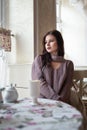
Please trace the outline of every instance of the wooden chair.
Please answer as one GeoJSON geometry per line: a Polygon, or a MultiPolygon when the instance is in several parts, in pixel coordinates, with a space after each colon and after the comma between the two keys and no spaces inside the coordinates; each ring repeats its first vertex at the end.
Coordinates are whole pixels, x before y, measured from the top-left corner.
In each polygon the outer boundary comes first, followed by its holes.
{"type": "Polygon", "coordinates": [[[87,103],[86,105],[87,101],[86,99],[84,103],[84,99],[83,101],[84,88],[86,88],[83,86],[87,84],[85,83],[84,82],[84,78],[87,78],[87,70],[75,70],[74,72],[73,81],[73,85],[71,89],[71,105],[73,106],[81,112],[83,116],[83,124],[81,130],[87,130],[87,116],[86,112],[87,114],[87,108],[86,110],[87,103]]]}
{"type": "Polygon", "coordinates": [[[73,79],[75,83],[76,82],[77,83],[79,88],[78,87],[80,96],[82,99],[82,97],[84,93],[84,78],[87,78],[87,70],[77,69],[79,70],[75,70],[74,73],[73,79]]]}

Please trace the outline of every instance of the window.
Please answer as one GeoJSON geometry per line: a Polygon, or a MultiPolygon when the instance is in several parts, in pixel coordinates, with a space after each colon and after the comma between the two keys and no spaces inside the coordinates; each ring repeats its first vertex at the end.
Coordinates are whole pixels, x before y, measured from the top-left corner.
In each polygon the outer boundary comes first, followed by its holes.
{"type": "Polygon", "coordinates": [[[4,27],[5,25],[5,0],[0,0],[0,27],[4,27]]]}
{"type": "MultiPolygon", "coordinates": [[[[87,32],[87,13],[85,11],[87,10],[87,6],[84,2],[85,6],[84,4],[85,9],[84,7],[83,9],[83,3],[81,3],[82,0],[80,2],[72,3],[70,2],[72,0],[56,0],[56,27],[60,32],[61,30],[64,39],[65,53],[65,58],[72,60],[74,62],[75,66],[87,66],[87,59],[86,55],[87,51],[86,52],[87,48],[87,36],[86,38],[87,32]],[[72,4],[73,4],[75,5],[73,6],[72,4]]],[[[76,1],[77,0],[73,0],[72,2],[76,1]]]]}

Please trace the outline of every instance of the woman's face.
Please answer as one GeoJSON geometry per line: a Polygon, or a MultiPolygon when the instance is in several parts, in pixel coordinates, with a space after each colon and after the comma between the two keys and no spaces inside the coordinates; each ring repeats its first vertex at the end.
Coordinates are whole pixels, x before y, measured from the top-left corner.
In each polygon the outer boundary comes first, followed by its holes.
{"type": "Polygon", "coordinates": [[[48,53],[56,55],[54,54],[57,54],[58,50],[58,46],[56,38],[52,35],[50,34],[51,35],[47,35],[45,39],[45,47],[48,53]]]}

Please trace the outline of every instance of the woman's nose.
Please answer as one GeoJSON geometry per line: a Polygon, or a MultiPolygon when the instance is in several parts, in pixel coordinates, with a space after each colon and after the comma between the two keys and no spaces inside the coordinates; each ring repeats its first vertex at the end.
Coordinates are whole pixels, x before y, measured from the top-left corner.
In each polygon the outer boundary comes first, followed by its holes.
{"type": "Polygon", "coordinates": [[[51,43],[48,41],[47,44],[47,46],[51,43]]]}

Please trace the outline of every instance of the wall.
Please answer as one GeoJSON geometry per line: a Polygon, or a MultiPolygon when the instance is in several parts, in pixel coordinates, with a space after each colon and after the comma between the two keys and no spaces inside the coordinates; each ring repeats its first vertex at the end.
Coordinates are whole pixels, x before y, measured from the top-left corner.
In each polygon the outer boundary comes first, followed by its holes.
{"type": "Polygon", "coordinates": [[[29,97],[29,81],[31,78],[31,68],[32,64],[28,63],[26,64],[21,64],[9,65],[9,82],[17,85],[16,88],[17,86],[16,90],[17,89],[19,96],[19,98],[28,97],[29,97]]]}
{"type": "Polygon", "coordinates": [[[34,52],[35,56],[41,53],[42,53],[42,41],[43,37],[49,30],[56,29],[56,6],[55,2],[56,4],[55,0],[42,0],[44,1],[40,0],[34,0],[34,22],[35,20],[34,25],[34,42],[35,44],[34,49],[35,47],[34,52]]]}

